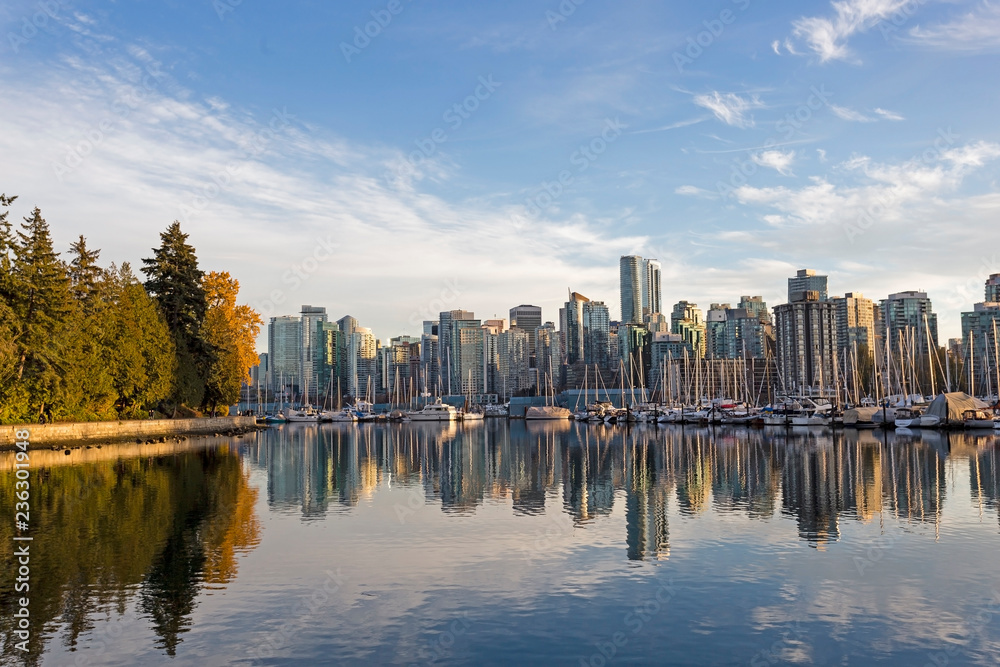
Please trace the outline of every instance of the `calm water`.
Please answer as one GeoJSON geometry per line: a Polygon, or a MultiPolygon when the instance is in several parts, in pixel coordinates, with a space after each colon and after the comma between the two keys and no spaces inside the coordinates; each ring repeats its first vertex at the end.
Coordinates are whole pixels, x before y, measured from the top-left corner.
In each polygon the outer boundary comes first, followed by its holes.
{"type": "MultiPolygon", "coordinates": [[[[182,453],[105,448],[35,459],[44,484],[35,488],[32,599],[37,665],[407,664],[816,664],[994,665],[1000,663],[1000,457],[995,436],[812,431],[588,427],[569,423],[529,424],[494,421],[475,425],[283,426],[236,441],[209,439],[182,453]]],[[[5,546],[0,581],[5,662],[17,663],[9,641],[14,565],[5,546]]],[[[13,507],[9,454],[0,455],[2,507],[13,507]]],[[[0,523],[1,543],[11,545],[8,521],[0,523]]]]}

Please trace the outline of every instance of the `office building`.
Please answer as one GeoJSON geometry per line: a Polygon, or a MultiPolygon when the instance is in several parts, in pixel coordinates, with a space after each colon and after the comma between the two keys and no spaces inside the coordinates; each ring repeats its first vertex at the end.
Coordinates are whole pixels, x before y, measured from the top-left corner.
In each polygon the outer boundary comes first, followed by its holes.
{"type": "Polygon", "coordinates": [[[535,331],[543,324],[541,308],[533,305],[521,305],[510,309],[509,315],[511,328],[518,328],[524,331],[528,334],[529,344],[529,353],[532,360],[536,355],[536,346],[535,331]]]}

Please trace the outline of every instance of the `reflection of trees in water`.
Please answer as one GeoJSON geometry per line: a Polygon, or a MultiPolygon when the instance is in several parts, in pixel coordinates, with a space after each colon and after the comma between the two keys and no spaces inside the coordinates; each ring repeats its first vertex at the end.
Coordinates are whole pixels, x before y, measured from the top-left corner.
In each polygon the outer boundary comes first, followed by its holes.
{"type": "MultiPolygon", "coordinates": [[[[58,631],[67,647],[75,647],[81,635],[93,629],[93,618],[103,614],[124,614],[138,586],[140,610],[149,615],[160,646],[172,655],[181,634],[188,627],[199,590],[207,584],[223,587],[237,575],[236,555],[256,547],[261,527],[253,509],[257,497],[237,456],[225,449],[166,456],[112,461],[39,469],[32,481],[31,608],[33,630],[29,663],[42,655],[44,642],[58,631]]],[[[0,567],[0,630],[5,637],[5,659],[14,656],[11,616],[15,602],[13,557],[6,549],[0,567]]],[[[0,503],[13,503],[14,479],[6,475],[0,483],[0,503]]],[[[0,539],[13,544],[9,525],[0,525],[0,539]]]]}

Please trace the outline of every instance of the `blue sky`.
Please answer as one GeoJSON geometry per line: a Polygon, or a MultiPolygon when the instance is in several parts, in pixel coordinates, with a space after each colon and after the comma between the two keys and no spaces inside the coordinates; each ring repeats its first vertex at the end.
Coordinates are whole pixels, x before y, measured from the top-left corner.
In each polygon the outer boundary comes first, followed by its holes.
{"type": "Polygon", "coordinates": [[[63,249],[81,232],[111,261],[139,263],[171,220],[180,219],[207,270],[228,270],[241,281],[243,298],[268,316],[296,313],[300,304],[326,305],[333,319],[351,313],[382,338],[419,331],[418,322],[437,310],[461,307],[491,318],[522,302],[541,305],[553,321],[569,287],[618,310],[617,264],[620,254],[637,253],[663,261],[665,301],[736,302],[741,294],[763,295],[772,306],[783,302],[786,278],[804,266],[830,274],[830,293],[861,292],[875,300],[895,291],[924,288],[935,301],[943,337],[959,335],[958,313],[980,300],[986,275],[1000,271],[998,212],[1000,3],[962,0],[720,1],[700,3],[579,0],[477,4],[426,0],[264,3],[254,0],[139,2],[6,1],[0,10],[0,191],[20,195],[18,214],[39,204],[63,249]]]}

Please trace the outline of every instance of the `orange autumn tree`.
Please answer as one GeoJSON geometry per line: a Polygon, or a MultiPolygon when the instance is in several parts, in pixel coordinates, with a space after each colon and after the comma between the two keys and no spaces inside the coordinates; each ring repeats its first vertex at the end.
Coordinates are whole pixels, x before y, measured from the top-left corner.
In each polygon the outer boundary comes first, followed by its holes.
{"type": "Polygon", "coordinates": [[[229,406],[238,402],[242,383],[248,380],[250,369],[258,363],[255,342],[263,322],[261,315],[247,305],[237,305],[239,282],[231,277],[228,272],[210,272],[203,277],[203,285],[206,297],[207,309],[203,326],[203,336],[212,351],[212,360],[207,377],[205,396],[202,407],[215,412],[218,406],[229,406]]]}

